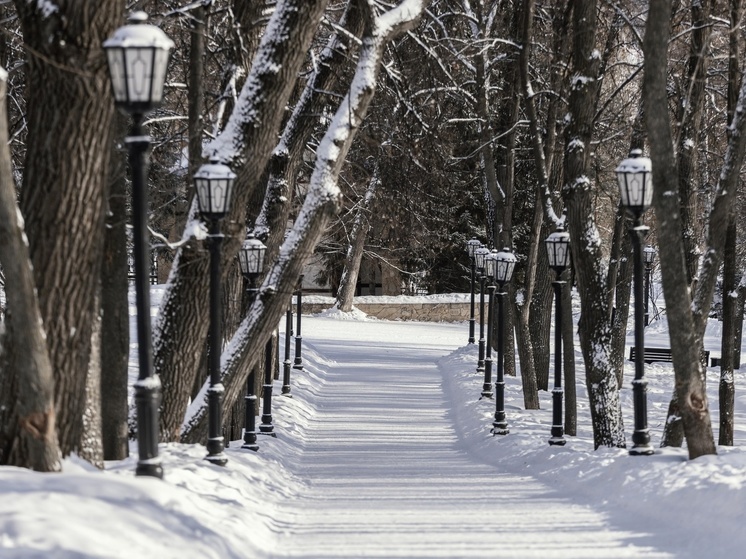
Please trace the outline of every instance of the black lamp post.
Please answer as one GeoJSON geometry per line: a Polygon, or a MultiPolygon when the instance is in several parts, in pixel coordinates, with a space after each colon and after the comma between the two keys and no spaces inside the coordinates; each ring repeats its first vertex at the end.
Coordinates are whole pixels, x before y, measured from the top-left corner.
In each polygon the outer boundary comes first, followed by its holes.
{"type": "Polygon", "coordinates": [[[290,380],[291,367],[290,350],[290,341],[292,334],[292,320],[293,316],[292,301],[286,313],[284,349],[283,374],[283,383],[281,391],[282,395],[292,398],[290,380]]]}
{"type": "Polygon", "coordinates": [[[481,242],[476,239],[467,240],[467,251],[469,256],[471,272],[470,279],[470,309],[469,334],[468,343],[471,344],[475,343],[475,267],[475,250],[481,246],[481,242]]]}
{"type": "Polygon", "coordinates": [[[545,241],[549,265],[555,272],[556,279],[553,283],[555,302],[555,341],[554,386],[552,391],[553,411],[553,422],[549,444],[561,446],[565,444],[563,420],[562,353],[562,288],[565,282],[560,279],[563,272],[570,265],[570,236],[561,226],[558,230],[548,236],[545,241]]]}
{"type": "Polygon", "coordinates": [[[516,258],[509,248],[505,248],[494,255],[495,267],[494,277],[498,287],[497,295],[498,311],[497,356],[497,374],[495,384],[496,409],[491,433],[494,435],[505,435],[509,433],[508,425],[506,420],[505,411],[504,352],[504,302],[506,294],[503,286],[511,280],[516,262],[516,258]]]}
{"type": "Polygon", "coordinates": [[[151,139],[142,129],[144,116],[161,105],[168,62],[174,43],[157,27],[146,24],[147,16],[144,12],[133,12],[129,18],[129,24],[117,29],[112,37],[103,43],[107,58],[115,104],[122,111],[132,116],[133,122],[130,133],[125,139],[129,154],[129,161],[132,172],[132,215],[134,248],[133,257],[135,277],[139,374],[134,386],[137,413],[138,459],[136,475],[163,478],[163,469],[158,455],[159,425],[158,408],[160,403],[161,389],[159,378],[153,373],[150,304],[150,246],[147,224],[148,205],[147,192],[147,154],[151,139]]]}
{"type": "MultiPolygon", "coordinates": [[[[267,247],[250,232],[242,245],[239,255],[239,263],[242,274],[249,282],[248,290],[248,305],[252,304],[258,292],[256,282],[263,269],[264,259],[267,247]]],[[[258,451],[255,420],[256,395],[254,391],[255,380],[254,367],[248,376],[245,400],[245,422],[242,449],[258,451]]]]}
{"type": "Polygon", "coordinates": [[[295,354],[294,363],[292,368],[295,369],[302,370],[303,368],[301,353],[302,340],[301,331],[302,300],[302,288],[304,275],[301,274],[298,281],[297,298],[297,311],[295,345],[295,354]]]}
{"type": "Polygon", "coordinates": [[[484,274],[489,284],[487,287],[488,292],[487,309],[487,332],[485,353],[484,366],[484,381],[481,394],[481,398],[493,398],[492,383],[492,345],[493,303],[496,286],[494,285],[495,269],[496,263],[495,261],[496,249],[485,255],[484,268],[484,274]]]}
{"type": "Polygon", "coordinates": [[[479,246],[474,253],[475,264],[480,280],[480,335],[478,347],[478,359],[477,372],[483,372],[485,367],[485,337],[484,324],[485,284],[485,260],[487,255],[490,254],[490,250],[483,246],[479,246]]]}
{"type": "Polygon", "coordinates": [[[276,437],[272,420],[271,410],[272,406],[273,380],[273,360],[272,341],[270,338],[265,346],[265,354],[263,396],[262,422],[259,427],[261,434],[276,437]]]}
{"type": "Polygon", "coordinates": [[[194,174],[194,179],[199,210],[202,217],[209,222],[208,242],[210,254],[210,289],[209,293],[210,317],[208,351],[210,385],[208,389],[208,399],[209,433],[206,447],[208,451],[207,460],[213,464],[222,466],[228,462],[224,451],[224,438],[222,434],[222,397],[224,389],[220,376],[220,358],[222,350],[221,265],[221,247],[223,236],[220,230],[220,223],[228,211],[231,199],[233,186],[236,176],[226,165],[214,161],[203,166],[194,174]]]}
{"type": "Polygon", "coordinates": [[[647,409],[646,392],[647,382],[644,376],[644,305],[642,245],[650,229],[641,222],[642,215],[652,204],[653,189],[652,185],[651,160],[642,156],[641,150],[632,150],[629,157],[621,162],[616,170],[620,192],[620,204],[625,207],[634,220],[630,231],[634,252],[635,332],[635,377],[633,381],[633,394],[635,430],[632,437],[633,445],[629,452],[632,455],[650,455],[654,453],[650,440],[650,435],[647,423],[647,409]]]}
{"type": "Polygon", "coordinates": [[[643,257],[645,265],[645,290],[644,313],[644,326],[649,326],[649,303],[651,298],[650,289],[650,284],[652,268],[655,258],[655,250],[652,246],[648,245],[643,249],[643,257]]]}

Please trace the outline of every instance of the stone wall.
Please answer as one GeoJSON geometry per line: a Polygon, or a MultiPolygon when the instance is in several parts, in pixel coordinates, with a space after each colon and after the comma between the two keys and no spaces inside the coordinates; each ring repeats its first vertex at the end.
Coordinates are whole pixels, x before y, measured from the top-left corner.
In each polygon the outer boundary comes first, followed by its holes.
{"type": "MultiPolygon", "coordinates": [[[[467,321],[470,317],[470,302],[401,302],[388,300],[381,303],[359,302],[354,303],[354,307],[369,316],[384,320],[407,320],[429,322],[450,322],[467,321]]],[[[333,300],[326,302],[311,301],[302,303],[303,314],[318,314],[330,308],[333,304],[333,300]]]]}

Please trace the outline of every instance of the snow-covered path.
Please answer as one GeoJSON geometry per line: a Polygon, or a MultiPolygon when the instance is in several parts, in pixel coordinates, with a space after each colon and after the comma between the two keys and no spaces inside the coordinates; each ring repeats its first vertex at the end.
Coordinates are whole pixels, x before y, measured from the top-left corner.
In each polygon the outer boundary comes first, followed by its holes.
{"type": "Polygon", "coordinates": [[[328,362],[321,374],[324,387],[314,395],[315,412],[308,419],[301,451],[295,460],[287,463],[304,487],[302,493],[280,507],[278,522],[283,533],[276,557],[335,558],[367,557],[530,558],[672,557],[649,546],[651,539],[613,528],[602,513],[556,496],[549,487],[529,477],[504,473],[469,454],[457,438],[436,360],[463,344],[463,325],[443,325],[441,337],[433,338],[433,328],[415,323],[366,322],[347,329],[345,322],[310,318],[304,324],[305,339],[312,339],[311,348],[328,362]]]}

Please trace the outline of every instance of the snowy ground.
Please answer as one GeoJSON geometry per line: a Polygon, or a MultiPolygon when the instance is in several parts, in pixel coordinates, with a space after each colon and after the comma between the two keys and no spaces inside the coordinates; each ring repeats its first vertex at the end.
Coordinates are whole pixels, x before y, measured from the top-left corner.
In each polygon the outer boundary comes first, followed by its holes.
{"type": "MultiPolygon", "coordinates": [[[[542,410],[523,411],[519,378],[507,378],[507,411],[511,434],[497,438],[489,434],[495,402],[479,398],[483,380],[476,374],[476,346],[467,346],[467,325],[371,321],[359,314],[303,317],[304,371],[293,371],[291,399],[276,395],[273,413],[277,438],[261,437],[259,453],[244,452],[236,441],[227,450],[230,462],[224,469],[207,464],[203,446],[163,445],[165,481],[134,477],[135,458],[108,464],[105,473],[68,458],[62,475],[44,475],[13,468],[0,468],[0,558],[123,558],[418,557],[539,557],[546,558],[613,557],[740,558],[746,545],[746,491],[745,372],[737,374],[736,447],[719,449],[719,455],[688,461],[684,450],[665,449],[650,457],[630,457],[624,450],[592,449],[582,363],[578,354],[579,433],[563,447],[548,446],[552,397],[541,392],[542,410]]],[[[672,381],[671,365],[652,364],[645,368],[649,383],[649,421],[655,444],[659,440],[672,381]]],[[[649,326],[645,345],[668,347],[665,319],[649,326]]],[[[631,365],[628,361],[623,399],[628,438],[632,427],[631,365]]],[[[717,369],[708,370],[713,425],[717,427],[717,369]]],[[[719,323],[711,322],[706,344],[715,356],[719,355],[719,323]]]]}

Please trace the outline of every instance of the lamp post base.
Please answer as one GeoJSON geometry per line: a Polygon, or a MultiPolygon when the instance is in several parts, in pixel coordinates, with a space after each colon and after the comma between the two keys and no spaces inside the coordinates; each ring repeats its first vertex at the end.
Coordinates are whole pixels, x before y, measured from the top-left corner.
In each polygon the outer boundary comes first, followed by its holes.
{"type": "Polygon", "coordinates": [[[566,440],[563,435],[558,435],[560,436],[552,436],[549,440],[548,442],[550,446],[563,446],[566,444],[566,440]]]}
{"type": "Polygon", "coordinates": [[[208,454],[204,459],[215,465],[224,466],[227,464],[228,460],[227,456],[223,453],[224,445],[224,437],[220,437],[208,439],[207,446],[208,454]]]}
{"type": "Polygon", "coordinates": [[[506,435],[510,433],[504,414],[496,413],[495,416],[495,421],[493,421],[492,426],[491,432],[493,436],[500,435],[506,435]]]}
{"type": "Polygon", "coordinates": [[[636,456],[648,456],[654,454],[654,448],[650,445],[644,446],[640,446],[634,445],[629,451],[629,455],[636,456]]]}
{"type": "Polygon", "coordinates": [[[257,438],[257,435],[255,431],[246,431],[245,429],[244,434],[244,439],[243,437],[244,442],[241,447],[241,448],[245,450],[258,451],[259,447],[256,442],[257,438]]]}
{"type": "Polygon", "coordinates": [[[646,430],[637,430],[633,432],[632,437],[633,445],[629,451],[629,455],[640,456],[648,456],[654,454],[654,449],[650,442],[650,435],[649,430],[645,429],[646,430]]]}
{"type": "Polygon", "coordinates": [[[163,469],[159,460],[157,463],[142,462],[138,462],[136,467],[135,474],[137,476],[148,476],[163,479],[163,469]]]}

